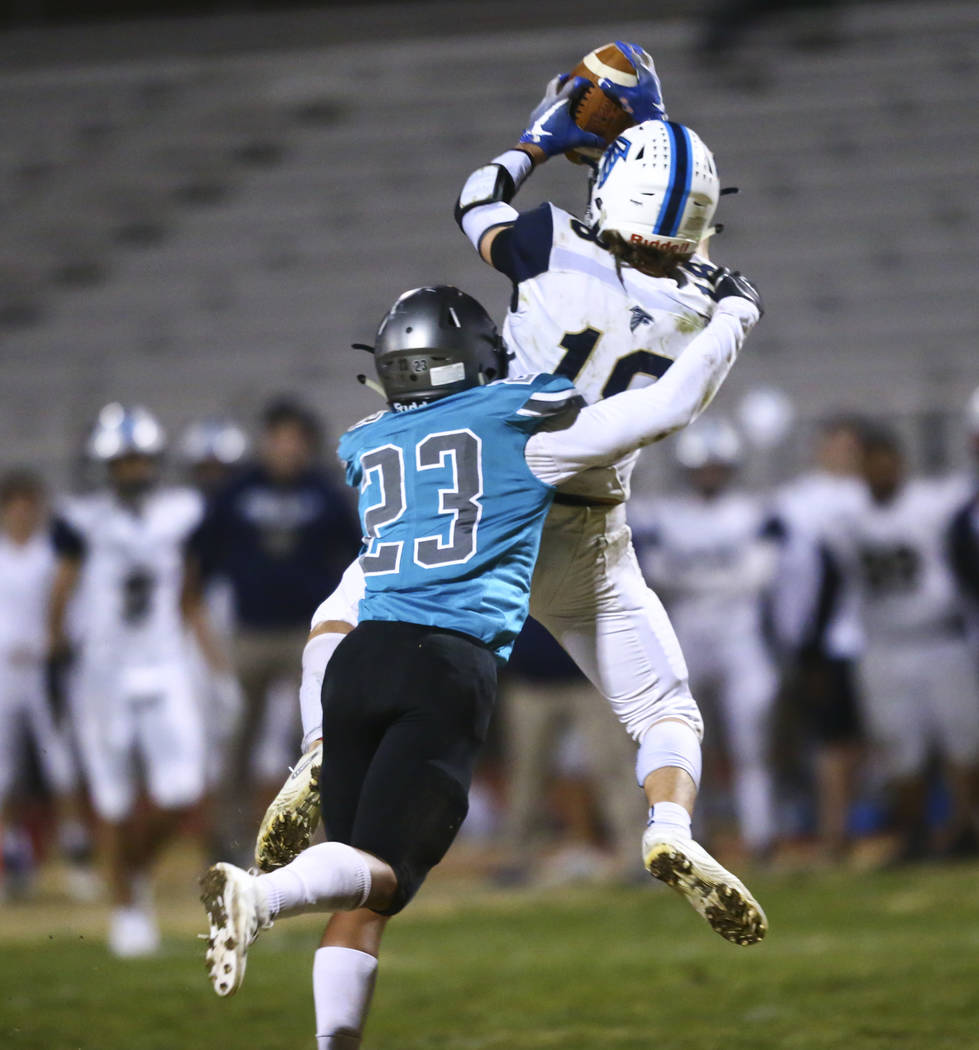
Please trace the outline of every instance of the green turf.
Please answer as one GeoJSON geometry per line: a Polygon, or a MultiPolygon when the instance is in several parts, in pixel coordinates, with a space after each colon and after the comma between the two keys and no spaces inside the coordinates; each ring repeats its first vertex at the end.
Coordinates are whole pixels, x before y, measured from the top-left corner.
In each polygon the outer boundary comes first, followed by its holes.
{"type": "MultiPolygon", "coordinates": [[[[743,950],[719,940],[674,894],[647,889],[569,892],[551,900],[526,895],[475,901],[470,909],[433,913],[429,900],[390,925],[366,1050],[528,1050],[534,1048],[594,1050],[768,1050],[970,1050],[979,1044],[979,869],[960,867],[861,876],[836,875],[754,880],[770,918],[771,936],[763,945],[743,950]]],[[[316,934],[281,923],[252,950],[245,986],[233,1000],[219,1001],[207,985],[196,941],[170,938],[162,958],[126,963],[109,959],[100,943],[63,936],[0,948],[0,1046],[7,1050],[291,1050],[313,1046],[309,968],[316,934]]]]}

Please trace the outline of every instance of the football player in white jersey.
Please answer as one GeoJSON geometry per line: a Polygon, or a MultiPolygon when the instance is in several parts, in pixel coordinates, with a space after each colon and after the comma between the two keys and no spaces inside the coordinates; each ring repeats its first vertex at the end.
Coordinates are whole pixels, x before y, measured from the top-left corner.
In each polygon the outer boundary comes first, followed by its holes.
{"type": "Polygon", "coordinates": [[[892,786],[902,844],[900,857],[912,860],[928,852],[930,844],[924,833],[926,763],[934,748],[942,756],[952,808],[942,849],[957,852],[975,850],[979,776],[979,683],[974,655],[965,637],[961,606],[948,556],[949,525],[967,493],[965,479],[908,479],[899,440],[887,430],[875,429],[864,434],[864,472],[870,494],[862,511],[849,522],[846,537],[860,590],[861,608],[867,643],[861,668],[868,729],[892,786]]]}
{"type": "Polygon", "coordinates": [[[735,809],[744,844],[753,858],[764,861],[771,853],[776,831],[773,781],[769,753],[771,717],[779,680],[762,629],[762,597],[773,578],[777,556],[776,542],[767,532],[769,513],[764,501],[731,487],[741,460],[741,439],[734,427],[722,418],[705,418],[678,436],[674,452],[691,491],[632,504],[630,519],[645,576],[663,597],[690,666],[693,691],[699,695],[711,690],[724,726],[726,749],[732,764],[735,809]]]}
{"type": "Polygon", "coordinates": [[[975,475],[972,493],[961,507],[953,520],[951,536],[951,552],[953,568],[964,600],[970,639],[979,665],[979,387],[972,394],[967,407],[966,420],[974,465],[975,475]]]}
{"type": "MultiPolygon", "coordinates": [[[[221,577],[207,582],[204,594],[207,621],[215,645],[220,645],[224,654],[219,671],[199,646],[195,646],[193,654],[194,673],[200,685],[200,694],[207,697],[205,714],[207,766],[206,773],[209,788],[213,788],[224,774],[231,740],[241,717],[243,702],[240,685],[230,669],[231,640],[234,630],[234,599],[230,583],[221,577]]],[[[178,445],[179,456],[186,470],[186,479],[207,501],[225,486],[240,468],[250,445],[247,433],[232,419],[214,417],[195,420],[184,431],[178,445]]]]}
{"type": "Polygon", "coordinates": [[[867,498],[861,475],[861,420],[840,415],[823,421],[817,433],[814,466],[779,488],[772,504],[782,535],[779,564],[770,598],[773,629],[786,670],[785,694],[796,704],[815,745],[815,776],[820,844],[827,862],[845,858],[850,844],[848,821],[862,755],[863,733],[857,682],[857,662],[864,646],[855,576],[841,571],[837,534],[840,524],[860,515],[867,498]]]}
{"type": "MultiPolygon", "coordinates": [[[[456,219],[483,259],[513,281],[513,306],[503,327],[514,373],[555,372],[573,379],[589,402],[655,381],[707,325],[715,309],[714,285],[726,273],[695,252],[709,231],[720,192],[713,157],[695,131],[655,118],[631,127],[605,151],[591,193],[592,226],[550,204],[519,214],[508,202],[536,165],[568,149],[602,143],[573,124],[570,104],[585,84],[568,80],[556,95],[550,88],[518,145],[468,177],[456,206],[456,219]]],[[[531,614],[552,633],[606,698],[638,745],[637,778],[650,804],[650,821],[642,839],[642,860],[649,871],[684,894],[703,915],[703,895],[732,877],[690,837],[690,821],[700,776],[702,720],[688,685],[686,664],[662,604],[646,586],[633,550],[624,510],[635,454],[610,467],[586,471],[561,490],[546,524],[531,597],[531,614]]],[[[320,689],[327,661],[356,620],[363,581],[355,562],[336,591],[314,614],[311,636],[304,653],[301,696],[306,752],[263,820],[256,851],[256,861],[267,870],[289,860],[308,839],[318,806],[313,783],[320,759],[320,689]]],[[[628,102],[636,116],[664,116],[657,83],[646,53],[634,53],[645,77],[628,102]]],[[[742,934],[709,910],[705,916],[719,934],[737,941],[742,934]]]]}
{"type": "Polygon", "coordinates": [[[162,428],[147,410],[112,404],[102,410],[88,443],[89,456],[105,465],[109,485],[90,495],[65,500],[53,527],[58,560],[51,610],[51,648],[56,652],[69,648],[66,612],[71,601],[77,651],[70,698],[73,723],[94,809],[98,817],[114,908],[109,929],[109,948],[118,955],[148,954],[156,949],[159,937],[148,899],[150,867],[188,809],[200,799],[204,786],[204,738],[202,713],[193,688],[180,605],[183,544],[202,516],[202,498],[191,490],[158,487],[158,459],[166,444],[162,428]],[[141,786],[138,765],[152,806],[149,812],[134,809],[141,786]]]}
{"type": "Polygon", "coordinates": [[[80,897],[91,896],[97,887],[88,868],[89,840],[80,819],[81,810],[76,796],[77,776],[70,745],[50,701],[45,676],[47,610],[55,568],[55,557],[46,526],[46,501],[41,480],[29,470],[13,470],[0,479],[0,833],[9,877],[30,876],[30,842],[14,820],[12,794],[29,742],[33,745],[43,774],[53,796],[58,822],[59,844],[71,866],[69,888],[80,897]]]}

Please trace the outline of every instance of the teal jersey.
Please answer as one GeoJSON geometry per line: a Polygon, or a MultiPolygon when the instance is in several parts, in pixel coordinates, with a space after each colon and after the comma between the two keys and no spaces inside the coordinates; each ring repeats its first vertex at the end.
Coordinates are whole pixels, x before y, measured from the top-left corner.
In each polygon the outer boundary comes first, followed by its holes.
{"type": "Polygon", "coordinates": [[[344,434],[337,450],[346,467],[347,482],[360,488],[359,508],[365,543],[360,559],[367,586],[360,607],[360,620],[398,621],[454,629],[479,639],[505,661],[528,613],[530,585],[545,517],[553,500],[554,488],[538,480],[526,464],[525,447],[530,435],[581,399],[568,379],[540,374],[475,387],[425,405],[401,411],[385,411],[362,421],[344,434]]]}

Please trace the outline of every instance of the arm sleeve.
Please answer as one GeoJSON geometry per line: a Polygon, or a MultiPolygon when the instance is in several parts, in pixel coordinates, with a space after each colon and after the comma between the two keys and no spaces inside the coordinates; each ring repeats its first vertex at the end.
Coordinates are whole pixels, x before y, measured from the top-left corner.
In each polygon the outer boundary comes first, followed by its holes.
{"type": "Polygon", "coordinates": [[[507,204],[498,202],[471,209],[462,219],[462,228],[478,251],[483,236],[491,229],[504,227],[492,242],[491,261],[494,268],[508,277],[515,284],[547,271],[553,239],[553,213],[550,205],[546,202],[527,212],[518,212],[507,204]]]}
{"type": "Polygon", "coordinates": [[[583,409],[569,428],[559,431],[537,433],[527,443],[526,460],[534,474],[545,483],[557,485],[590,468],[614,462],[633,450],[659,440],[692,422],[710,403],[730,369],[747,334],[759,318],[757,308],[745,298],[729,297],[721,302],[707,327],[688,345],[679,358],[658,382],[645,388],[626,391],[583,409]]]}

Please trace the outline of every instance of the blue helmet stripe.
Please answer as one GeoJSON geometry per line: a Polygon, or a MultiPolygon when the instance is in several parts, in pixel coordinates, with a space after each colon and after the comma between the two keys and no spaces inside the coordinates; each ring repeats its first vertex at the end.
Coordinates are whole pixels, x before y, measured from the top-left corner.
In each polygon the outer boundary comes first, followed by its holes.
{"type": "Polygon", "coordinates": [[[655,232],[664,236],[675,236],[677,232],[690,188],[692,177],[691,149],[689,135],[685,126],[672,122],[664,122],[669,134],[671,143],[671,164],[670,179],[662,208],[657,219],[655,232]]]}

